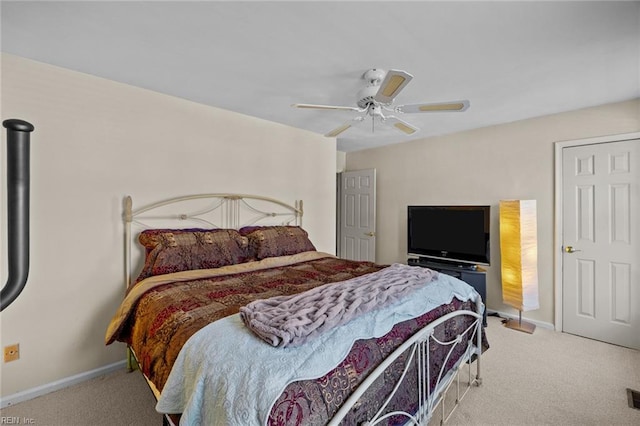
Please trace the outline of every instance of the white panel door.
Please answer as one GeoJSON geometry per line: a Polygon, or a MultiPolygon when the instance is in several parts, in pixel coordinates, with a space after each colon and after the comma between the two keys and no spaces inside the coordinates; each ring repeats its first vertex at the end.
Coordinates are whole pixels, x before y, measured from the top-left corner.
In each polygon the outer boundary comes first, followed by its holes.
{"type": "Polygon", "coordinates": [[[375,205],[375,169],[355,171],[349,171],[341,173],[340,230],[340,257],[353,260],[375,261],[376,226],[375,205]]]}
{"type": "Polygon", "coordinates": [[[640,171],[640,139],[571,147],[567,147],[562,150],[563,267],[562,271],[563,295],[563,331],[574,334],[632,348],[640,349],[640,171]]]}

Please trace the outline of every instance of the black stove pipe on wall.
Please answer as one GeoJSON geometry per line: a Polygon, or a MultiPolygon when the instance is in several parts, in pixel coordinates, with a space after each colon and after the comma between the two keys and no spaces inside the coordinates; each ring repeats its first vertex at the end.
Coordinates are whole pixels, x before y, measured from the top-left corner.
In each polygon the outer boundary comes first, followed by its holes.
{"type": "Polygon", "coordinates": [[[26,285],[29,269],[29,204],[30,182],[30,134],[34,129],[33,125],[25,121],[17,119],[4,120],[3,125],[7,130],[7,205],[8,213],[7,217],[8,229],[7,237],[8,259],[8,273],[7,282],[0,292],[0,312],[8,306],[17,298],[26,285]]]}

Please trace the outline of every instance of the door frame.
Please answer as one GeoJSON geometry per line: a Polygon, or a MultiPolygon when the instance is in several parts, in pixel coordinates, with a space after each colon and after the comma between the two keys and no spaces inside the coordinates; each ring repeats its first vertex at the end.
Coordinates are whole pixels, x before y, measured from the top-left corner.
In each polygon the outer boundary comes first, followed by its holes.
{"type": "Polygon", "coordinates": [[[562,198],[563,200],[562,183],[563,170],[562,163],[562,150],[566,148],[587,145],[626,141],[629,140],[640,139],[640,132],[629,133],[580,139],[576,140],[560,141],[554,143],[554,160],[555,164],[554,185],[555,189],[554,206],[554,240],[553,247],[554,253],[555,311],[554,325],[556,331],[562,332],[563,328],[563,260],[562,243],[563,227],[562,223],[563,211],[562,198]]]}

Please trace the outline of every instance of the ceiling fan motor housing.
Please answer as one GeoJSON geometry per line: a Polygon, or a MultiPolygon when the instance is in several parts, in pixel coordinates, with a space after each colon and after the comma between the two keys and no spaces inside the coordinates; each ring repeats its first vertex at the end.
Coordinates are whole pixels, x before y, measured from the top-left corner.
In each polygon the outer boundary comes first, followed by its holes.
{"type": "Polygon", "coordinates": [[[360,90],[357,94],[357,105],[361,108],[366,108],[375,102],[374,98],[378,91],[379,87],[378,85],[368,85],[360,90]]]}
{"type": "Polygon", "coordinates": [[[357,93],[357,105],[361,108],[367,108],[372,105],[376,105],[380,104],[374,99],[379,90],[381,84],[387,73],[385,70],[379,69],[370,69],[363,74],[362,77],[366,82],[366,86],[357,93]]]}
{"type": "Polygon", "coordinates": [[[386,75],[386,71],[381,69],[370,69],[363,74],[362,78],[366,80],[369,85],[379,86],[386,75]]]}

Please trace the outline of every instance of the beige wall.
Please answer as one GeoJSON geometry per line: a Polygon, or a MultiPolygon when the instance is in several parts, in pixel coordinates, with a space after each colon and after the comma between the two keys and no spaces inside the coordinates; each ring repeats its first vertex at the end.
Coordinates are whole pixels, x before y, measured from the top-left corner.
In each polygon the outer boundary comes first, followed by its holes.
{"type": "Polygon", "coordinates": [[[406,206],[410,204],[490,204],[492,208],[491,238],[492,260],[487,276],[487,305],[489,309],[510,313],[518,312],[502,303],[501,297],[498,210],[499,199],[537,199],[538,214],[540,310],[523,313],[525,317],[549,323],[554,323],[553,240],[554,201],[554,142],[598,136],[635,132],[640,131],[640,100],[636,100],[548,116],[369,150],[347,153],[346,170],[377,168],[377,262],[406,262],[406,206]]]}
{"type": "Polygon", "coordinates": [[[340,173],[344,171],[346,166],[346,154],[345,152],[337,151],[337,155],[336,162],[337,160],[336,173],[340,173]]]}
{"type": "MultiPolygon", "coordinates": [[[[319,250],[335,252],[335,191],[336,147],[320,135],[261,120],[9,55],[2,55],[2,118],[20,118],[31,122],[36,128],[31,140],[31,269],[27,286],[18,299],[1,314],[1,346],[20,342],[21,360],[1,365],[1,395],[6,396],[123,360],[125,351],[122,343],[105,347],[103,341],[107,324],[123,295],[123,227],[121,223],[122,198],[128,194],[133,196],[135,207],[166,197],[203,192],[236,192],[261,194],[291,202],[303,198],[305,210],[304,225],[319,250]]],[[[6,204],[3,200],[2,211],[2,283],[6,282],[6,204]]],[[[4,134],[3,138],[2,199],[6,188],[4,134]]]]}

